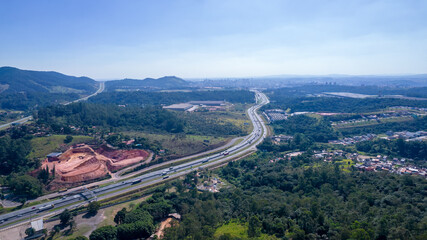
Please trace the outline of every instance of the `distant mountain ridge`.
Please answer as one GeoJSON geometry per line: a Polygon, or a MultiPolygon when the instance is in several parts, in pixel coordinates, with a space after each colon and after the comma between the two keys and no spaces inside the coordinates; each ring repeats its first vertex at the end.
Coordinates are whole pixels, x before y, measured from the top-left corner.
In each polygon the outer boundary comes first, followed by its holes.
{"type": "Polygon", "coordinates": [[[167,89],[182,88],[187,87],[191,84],[189,82],[175,76],[167,76],[156,79],[152,78],[146,78],[141,80],[139,79],[127,79],[107,81],[106,84],[106,88],[111,91],[118,90],[129,90],[129,91],[141,89],[167,89]]]}
{"type": "Polygon", "coordinates": [[[78,77],[65,75],[57,72],[49,71],[41,71],[23,70],[12,67],[0,67],[0,93],[36,92],[47,93],[75,93],[84,95],[94,93],[98,87],[97,81],[87,77],[78,77]]]}

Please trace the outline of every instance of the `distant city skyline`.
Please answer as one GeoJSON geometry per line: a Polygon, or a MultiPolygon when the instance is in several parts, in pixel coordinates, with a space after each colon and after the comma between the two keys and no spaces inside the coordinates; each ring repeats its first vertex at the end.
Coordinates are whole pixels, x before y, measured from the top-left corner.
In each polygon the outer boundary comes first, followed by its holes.
{"type": "Polygon", "coordinates": [[[81,1],[27,1],[1,1],[0,16],[0,66],[10,66],[28,70],[57,71],[68,75],[87,76],[96,79],[107,79],[159,77],[170,75],[186,78],[229,78],[283,75],[324,75],[335,74],[358,75],[394,75],[427,73],[427,1],[403,0],[294,1],[279,0],[247,1],[184,0],[146,1],[81,1]]]}

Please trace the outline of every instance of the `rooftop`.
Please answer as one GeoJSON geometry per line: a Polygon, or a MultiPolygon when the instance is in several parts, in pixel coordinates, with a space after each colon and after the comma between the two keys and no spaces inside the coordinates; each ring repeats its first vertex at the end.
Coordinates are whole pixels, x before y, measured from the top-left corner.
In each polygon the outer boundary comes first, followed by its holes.
{"type": "Polygon", "coordinates": [[[47,157],[58,157],[63,153],[59,152],[53,152],[49,154],[48,153],[47,157]]]}
{"type": "Polygon", "coordinates": [[[188,104],[204,105],[221,105],[226,103],[223,101],[191,101],[187,103],[190,103],[188,104]]]}
{"type": "Polygon", "coordinates": [[[168,106],[164,106],[163,108],[168,109],[183,109],[185,110],[190,108],[194,105],[187,103],[181,103],[179,104],[173,104],[168,106]]]}

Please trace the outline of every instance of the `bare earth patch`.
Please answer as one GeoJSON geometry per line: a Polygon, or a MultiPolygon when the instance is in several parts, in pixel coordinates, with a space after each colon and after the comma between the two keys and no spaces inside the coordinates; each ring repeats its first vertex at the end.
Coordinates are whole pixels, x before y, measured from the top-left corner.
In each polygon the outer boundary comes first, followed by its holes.
{"type": "Polygon", "coordinates": [[[155,234],[160,239],[162,238],[164,234],[164,230],[167,228],[171,227],[171,223],[173,220],[173,218],[167,218],[167,219],[161,222],[159,228],[155,234]]]}
{"type": "Polygon", "coordinates": [[[147,151],[134,149],[132,150],[116,150],[103,146],[95,150],[91,147],[82,143],[81,145],[73,146],[56,159],[52,161],[45,159],[42,165],[42,169],[48,167],[50,170],[55,169],[55,179],[51,185],[53,189],[57,188],[57,185],[82,182],[97,179],[103,177],[112,172],[132,165],[148,159],[149,154],[147,151]]]}

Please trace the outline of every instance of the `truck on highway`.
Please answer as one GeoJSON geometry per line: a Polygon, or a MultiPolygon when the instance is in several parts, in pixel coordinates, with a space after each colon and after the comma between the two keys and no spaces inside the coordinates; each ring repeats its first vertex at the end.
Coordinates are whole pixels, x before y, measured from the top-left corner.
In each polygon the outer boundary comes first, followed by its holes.
{"type": "Polygon", "coordinates": [[[139,178],[134,180],[133,179],[132,184],[136,184],[142,181],[142,180],[143,179],[139,178]]]}
{"type": "Polygon", "coordinates": [[[39,212],[54,208],[54,204],[47,204],[49,205],[45,205],[43,206],[38,208],[38,210],[39,212]]]}

